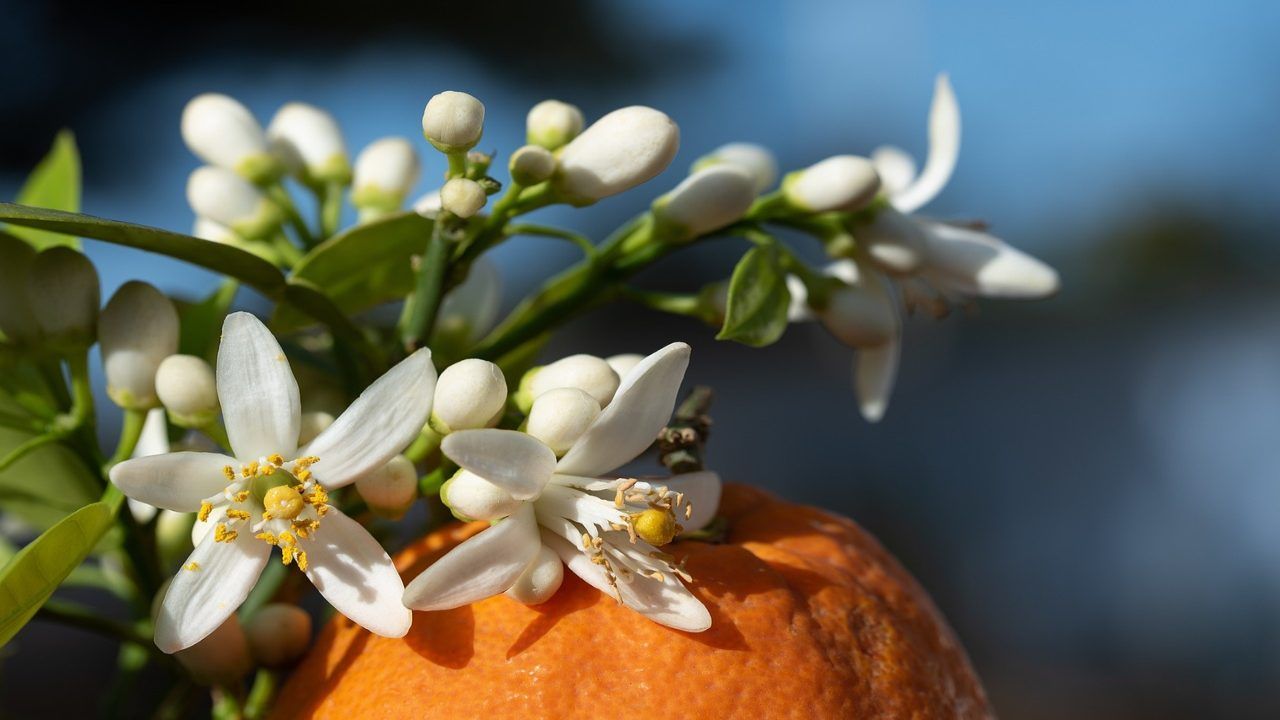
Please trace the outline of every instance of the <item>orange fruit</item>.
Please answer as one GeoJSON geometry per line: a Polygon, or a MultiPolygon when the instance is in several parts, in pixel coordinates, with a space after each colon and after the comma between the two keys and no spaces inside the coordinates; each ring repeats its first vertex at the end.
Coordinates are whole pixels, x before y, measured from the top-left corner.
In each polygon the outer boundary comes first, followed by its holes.
{"type": "MultiPolygon", "coordinates": [[[[811,508],[785,503],[753,487],[726,485],[721,510],[730,526],[723,544],[683,541],[668,547],[676,557],[686,557],[694,591],[707,606],[714,621],[709,631],[694,634],[672,630],[645,619],[566,572],[564,585],[549,602],[529,608],[502,595],[450,611],[416,613],[410,634],[401,640],[376,637],[340,616],[330,623],[282,691],[274,708],[276,718],[522,718],[856,718],[990,718],[985,693],[958,641],[922,589],[880,545],[851,521],[811,508]]],[[[487,523],[449,526],[425,537],[396,559],[403,576],[411,578],[450,548],[486,527],[487,523]]]]}

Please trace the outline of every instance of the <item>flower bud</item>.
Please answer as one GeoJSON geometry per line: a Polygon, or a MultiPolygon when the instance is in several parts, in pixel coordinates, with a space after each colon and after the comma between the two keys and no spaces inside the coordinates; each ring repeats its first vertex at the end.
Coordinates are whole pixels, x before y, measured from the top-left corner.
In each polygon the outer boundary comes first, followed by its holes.
{"type": "Polygon", "coordinates": [[[466,521],[475,520],[487,521],[497,519],[511,514],[519,508],[522,501],[516,500],[506,491],[487,480],[469,471],[462,470],[457,473],[441,487],[440,500],[449,507],[457,517],[466,521]]]}
{"type": "MultiPolygon", "coordinates": [[[[166,567],[173,567],[179,564],[192,550],[190,538],[196,514],[188,512],[179,512],[167,510],[160,510],[156,517],[155,536],[156,545],[162,564],[166,567]]],[[[156,508],[152,508],[153,515],[156,508]]]]}
{"type": "Polygon", "coordinates": [[[640,362],[644,359],[643,355],[636,353],[626,353],[611,356],[605,359],[621,380],[640,362]]]}
{"type": "Polygon", "coordinates": [[[601,406],[592,396],[577,388],[557,388],[538,395],[534,400],[529,412],[525,431],[548,446],[558,457],[567,452],[601,413],[601,406]]]}
{"type": "Polygon", "coordinates": [[[312,621],[310,615],[302,609],[294,605],[282,603],[271,603],[261,607],[248,621],[244,627],[250,653],[258,665],[271,668],[285,666],[301,657],[311,643],[312,621]]]}
{"type": "Polygon", "coordinates": [[[535,400],[544,393],[557,388],[576,388],[587,393],[603,408],[611,401],[619,385],[619,377],[604,359],[585,354],[578,354],[561,359],[535,370],[530,382],[531,399],[535,400]]]}
{"type": "Polygon", "coordinates": [[[505,406],[507,397],[507,385],[501,369],[492,362],[471,358],[455,363],[444,370],[437,380],[432,408],[432,426],[443,434],[459,430],[487,427],[501,414],[505,406]]]}
{"type": "Polygon", "coordinates": [[[513,182],[523,186],[530,186],[539,184],[547,180],[554,174],[556,167],[556,160],[550,151],[543,147],[536,145],[527,145],[520,148],[512,154],[509,165],[509,169],[513,182]]]}
{"type": "Polygon", "coordinates": [[[400,208],[409,192],[417,181],[420,170],[418,157],[411,143],[402,137],[387,137],[375,141],[365,148],[356,159],[352,201],[357,208],[385,212],[392,212],[400,208]]]}
{"type": "Polygon", "coordinates": [[[98,331],[108,394],[117,405],[127,409],[147,409],[158,405],[155,378],[157,369],[164,360],[177,352],[179,336],[179,317],[171,301],[151,285],[138,281],[131,281],[120,287],[104,308],[99,319],[98,331]]]}
{"type": "Polygon", "coordinates": [[[789,203],[798,210],[814,213],[833,211],[853,211],[861,208],[873,200],[880,187],[879,178],[871,161],[865,158],[849,155],[841,155],[828,158],[805,169],[789,173],[782,183],[782,190],[789,203]]]}
{"type": "Polygon", "coordinates": [[[203,639],[189,647],[173,654],[197,683],[204,685],[230,685],[238,682],[251,670],[253,665],[244,631],[239,622],[237,615],[233,613],[216,629],[203,639]]]}
{"type": "Polygon", "coordinates": [[[417,497],[418,479],[417,471],[412,461],[402,455],[397,455],[381,467],[359,478],[355,483],[357,491],[369,506],[378,515],[392,519],[400,519],[417,497]]]}
{"type": "Polygon", "coordinates": [[[669,117],[658,110],[641,106],[632,106],[613,111],[598,120],[561,150],[558,169],[553,181],[558,192],[569,202],[576,205],[587,205],[606,197],[618,194],[647,181],[662,172],[674,158],[679,146],[679,128],[669,117]]]}
{"type": "Polygon", "coordinates": [[[425,107],[422,119],[422,127],[425,138],[440,151],[446,153],[456,153],[468,150],[477,144],[482,135],[485,110],[483,103],[469,94],[455,91],[445,91],[432,97],[425,107]]]}
{"type": "Polygon", "coordinates": [[[726,165],[737,167],[748,173],[753,181],[756,193],[760,193],[773,185],[777,177],[777,163],[772,153],[766,148],[758,144],[738,142],[724,145],[697,160],[692,167],[692,173],[711,167],[726,165]]]}
{"type": "Polygon", "coordinates": [[[848,285],[842,285],[830,293],[826,306],[816,312],[824,327],[842,343],[855,348],[875,347],[890,341],[896,335],[898,324],[896,311],[892,300],[879,276],[872,276],[862,267],[854,266],[856,273],[848,285]]]}
{"type": "Polygon", "coordinates": [[[231,229],[237,236],[252,240],[267,238],[276,232],[284,219],[280,209],[257,188],[232,171],[213,166],[204,166],[197,169],[190,175],[187,186],[187,197],[190,205],[197,215],[205,217],[231,229]]]}
{"type": "Polygon", "coordinates": [[[175,354],[163,360],[156,371],[155,384],[157,396],[176,426],[191,428],[205,427],[216,419],[219,407],[214,371],[207,361],[196,356],[175,354]]]}
{"type": "Polygon", "coordinates": [[[181,121],[182,136],[189,149],[206,163],[233,171],[254,183],[270,182],[279,176],[282,170],[280,161],[271,153],[263,129],[247,108],[232,98],[222,94],[206,93],[194,98],[185,105],[181,121]]]}
{"type": "Polygon", "coordinates": [[[508,597],[527,605],[536,605],[549,600],[561,586],[564,575],[563,564],[558,554],[544,544],[535,558],[505,593],[508,597]]]}
{"type": "Polygon", "coordinates": [[[231,229],[222,224],[208,218],[197,216],[193,224],[192,235],[198,238],[223,244],[238,245],[242,240],[231,229]]]}
{"type": "Polygon", "coordinates": [[[440,199],[442,209],[464,219],[474,216],[486,204],[487,196],[480,184],[472,180],[464,178],[455,178],[445,183],[440,192],[440,199]]]}
{"type": "Polygon", "coordinates": [[[53,246],[35,255],[26,278],[26,293],[36,322],[47,346],[61,355],[85,350],[93,342],[100,303],[99,279],[93,264],[82,253],[65,246],[53,246]]]}
{"type": "Polygon", "coordinates": [[[351,180],[351,169],[344,141],[336,120],[326,111],[304,103],[293,102],[282,106],[268,126],[267,137],[272,149],[293,175],[305,184],[315,187],[329,183],[345,184],[351,180]]]}
{"type": "Polygon", "coordinates": [[[33,343],[38,339],[39,331],[27,292],[27,280],[37,252],[31,245],[17,237],[0,233],[0,331],[9,344],[24,345],[33,343]]]}
{"type": "Polygon", "coordinates": [[[657,199],[652,206],[655,216],[675,241],[683,241],[720,229],[741,219],[754,202],[756,195],[752,178],[744,171],[733,165],[720,165],[697,171],[685,179],[671,191],[657,199]]]}
{"type": "Polygon", "coordinates": [[[582,132],[584,121],[582,113],[576,106],[556,100],[545,100],[535,105],[527,114],[527,140],[529,144],[540,146],[548,150],[555,150],[570,142],[582,132]]]}
{"type": "Polygon", "coordinates": [[[334,416],[326,412],[320,411],[301,413],[300,426],[298,445],[302,447],[314,440],[321,432],[329,427],[335,420],[334,416]]]}

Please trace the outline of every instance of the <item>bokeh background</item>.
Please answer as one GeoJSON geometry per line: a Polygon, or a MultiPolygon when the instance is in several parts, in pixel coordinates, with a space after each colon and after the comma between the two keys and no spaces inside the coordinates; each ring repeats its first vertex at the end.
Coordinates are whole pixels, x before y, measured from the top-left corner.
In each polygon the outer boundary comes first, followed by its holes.
{"type": "MultiPolygon", "coordinates": [[[[890,142],[924,157],[926,113],[935,72],[950,71],[965,119],[960,167],[931,214],[988,220],[998,234],[1060,268],[1064,290],[1050,301],[983,305],[980,314],[910,322],[898,390],[885,421],[873,427],[859,419],[850,390],[850,354],[816,327],[797,327],[764,351],[717,343],[707,327],[629,307],[614,307],[574,322],[547,353],[647,351],[678,338],[695,346],[691,378],[718,390],[710,461],[727,477],[840,511],[871,529],[922,580],[962,637],[1005,718],[1280,718],[1280,236],[1280,142],[1280,5],[1268,0],[1111,2],[984,0],[965,2],[566,0],[472,4],[389,1],[175,4],[150,1],[117,6],[82,0],[0,1],[0,197],[11,197],[61,126],[75,130],[85,162],[85,212],[185,231],[191,226],[183,186],[196,161],[182,146],[177,123],[184,101],[203,90],[227,91],[267,119],[284,101],[300,99],[326,107],[340,119],[352,151],[385,134],[418,138],[422,104],[440,89],[466,89],[488,104],[484,146],[507,153],[521,142],[526,108],[548,96],[575,102],[591,117],[626,104],[651,104],[673,115],[683,130],[682,149],[672,170],[643,189],[580,212],[549,209],[542,216],[598,237],[671,185],[697,156],[730,139],[765,142],[788,168],[890,142]]],[[[60,717],[92,706],[114,660],[108,644],[38,622],[25,631],[0,667],[0,717],[60,717]]],[[[200,297],[216,283],[209,273],[162,258],[88,241],[108,293],[129,278],[145,277],[177,296],[200,297]]],[[[498,249],[508,308],[541,278],[575,259],[571,247],[528,239],[498,249]]],[[[651,287],[679,289],[727,275],[742,247],[726,240],[677,258],[645,277],[651,287]]],[[[427,163],[420,191],[433,188],[444,164],[420,141],[427,163]]]]}

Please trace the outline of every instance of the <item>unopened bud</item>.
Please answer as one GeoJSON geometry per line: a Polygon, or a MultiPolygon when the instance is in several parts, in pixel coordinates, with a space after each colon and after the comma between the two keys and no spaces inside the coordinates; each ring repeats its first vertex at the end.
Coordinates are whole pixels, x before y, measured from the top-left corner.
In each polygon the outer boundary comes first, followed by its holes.
{"type": "Polygon", "coordinates": [[[29,345],[38,339],[39,331],[27,292],[27,281],[36,252],[30,244],[14,236],[0,233],[0,330],[8,344],[29,345]]]}
{"type": "Polygon", "coordinates": [[[482,136],[485,111],[483,103],[465,92],[446,91],[432,97],[425,107],[422,119],[422,127],[425,138],[442,153],[454,153],[466,151],[476,145],[482,136]]]}
{"type": "Polygon", "coordinates": [[[155,536],[156,545],[162,564],[166,567],[176,566],[190,553],[193,546],[190,543],[191,531],[196,518],[195,513],[160,510],[156,517],[155,536]]]}
{"type": "Polygon", "coordinates": [[[204,685],[229,685],[239,682],[253,667],[246,636],[234,612],[216,629],[203,639],[188,648],[176,652],[174,656],[197,683],[204,685]]]}
{"type": "Polygon", "coordinates": [[[720,229],[741,219],[754,202],[756,194],[752,178],[744,171],[734,165],[718,165],[695,172],[666,194],[658,198],[652,205],[654,215],[675,241],[683,241],[720,229]]]}
{"type": "Polygon", "coordinates": [[[440,375],[437,381],[432,409],[432,426],[443,434],[459,430],[487,427],[500,415],[505,406],[507,398],[507,385],[501,369],[492,362],[473,358],[460,361],[446,368],[440,375]]]}
{"type": "Polygon", "coordinates": [[[303,655],[311,643],[312,622],[309,614],[298,606],[282,603],[271,603],[261,607],[244,626],[250,652],[255,662],[264,667],[275,668],[287,665],[303,655]]]}
{"type": "Polygon", "coordinates": [[[697,160],[692,167],[693,172],[721,165],[728,165],[737,167],[748,173],[752,178],[756,192],[760,193],[773,185],[777,177],[777,163],[772,153],[765,147],[752,143],[737,142],[724,145],[697,160]]]}
{"type": "Polygon", "coordinates": [[[556,160],[550,151],[543,147],[536,145],[527,145],[520,148],[512,154],[509,165],[509,170],[513,181],[519,185],[528,186],[536,185],[547,180],[554,174],[556,167],[556,160]]]}
{"type": "Polygon", "coordinates": [[[621,380],[637,365],[644,359],[643,355],[636,353],[626,353],[611,356],[605,359],[621,380]]]}
{"type": "Polygon", "coordinates": [[[304,183],[313,187],[331,183],[345,184],[351,181],[351,168],[341,130],[332,115],[319,108],[301,102],[291,102],[280,108],[269,125],[267,131],[267,138],[272,149],[294,176],[304,183]]]}
{"type": "Polygon", "coordinates": [[[564,575],[563,564],[558,554],[544,544],[539,550],[536,557],[505,593],[508,597],[527,605],[540,604],[550,599],[561,586],[564,575]]]}
{"type": "Polygon", "coordinates": [[[193,223],[192,235],[198,238],[223,244],[238,245],[242,240],[231,229],[222,224],[208,218],[198,216],[193,223]]]}
{"type": "Polygon", "coordinates": [[[584,119],[582,113],[576,106],[556,100],[546,100],[537,104],[529,111],[526,122],[528,143],[542,147],[548,150],[555,150],[567,144],[581,133],[584,125],[584,119]]]}
{"type": "Polygon", "coordinates": [[[538,395],[530,408],[525,429],[527,433],[541,441],[560,456],[567,452],[601,413],[601,406],[592,396],[577,388],[557,388],[538,395]]]}
{"type": "Polygon", "coordinates": [[[54,246],[38,253],[31,262],[29,274],[25,279],[27,296],[45,345],[60,355],[82,351],[90,345],[94,339],[100,301],[99,279],[93,264],[81,253],[66,246],[54,246]]]}
{"type": "Polygon", "coordinates": [[[280,162],[271,152],[263,129],[247,108],[232,98],[222,94],[206,93],[193,98],[184,108],[181,121],[182,136],[189,149],[204,162],[233,171],[254,183],[264,183],[276,179],[283,170],[280,162]]]}
{"type": "Polygon", "coordinates": [[[402,455],[397,455],[381,467],[363,476],[356,481],[357,491],[371,509],[381,516],[396,519],[401,518],[417,497],[418,479],[417,471],[412,461],[402,455]]]}
{"type": "Polygon", "coordinates": [[[420,170],[418,156],[411,143],[402,137],[387,137],[375,141],[365,148],[356,159],[352,197],[352,203],[358,208],[382,212],[392,212],[400,208],[409,192],[417,181],[420,170]]]}
{"type": "Polygon", "coordinates": [[[302,413],[300,420],[300,426],[298,444],[301,448],[312,441],[335,421],[334,416],[326,412],[320,411],[302,413]]]}
{"type": "Polygon", "coordinates": [[[122,285],[108,302],[100,316],[98,330],[108,394],[117,405],[127,409],[147,409],[158,405],[155,384],[156,372],[161,362],[178,351],[179,317],[171,301],[151,285],[137,280],[122,285]]]}
{"type": "Polygon", "coordinates": [[[155,383],[157,396],[168,412],[175,425],[190,428],[203,428],[216,419],[219,406],[214,370],[206,360],[195,356],[176,354],[164,359],[156,370],[155,383]]]}
{"type": "Polygon", "coordinates": [[[598,120],[562,149],[554,182],[557,190],[567,201],[577,205],[587,205],[606,197],[618,194],[643,183],[659,174],[670,164],[679,147],[679,128],[669,117],[660,111],[642,106],[633,106],[613,111],[598,120]]]}
{"type": "Polygon", "coordinates": [[[487,196],[480,184],[472,180],[464,178],[455,178],[449,181],[440,189],[440,199],[442,209],[464,219],[474,216],[485,205],[487,196]]]}
{"type": "Polygon", "coordinates": [[[231,229],[234,233],[246,239],[265,239],[275,233],[283,221],[282,211],[256,187],[232,171],[214,166],[204,166],[197,169],[190,175],[187,186],[187,200],[197,215],[205,217],[231,229]]]}
{"type": "Polygon", "coordinates": [[[601,358],[585,354],[578,354],[561,359],[530,372],[535,373],[530,380],[531,399],[535,400],[544,393],[557,388],[576,388],[587,393],[603,408],[611,401],[619,385],[619,378],[612,368],[601,358]]]}
{"type": "Polygon", "coordinates": [[[782,190],[789,203],[797,209],[805,212],[818,213],[832,211],[853,211],[864,207],[874,199],[880,187],[880,180],[871,161],[863,157],[841,154],[819,162],[805,169],[789,173],[782,183],[782,190]]]}
{"type": "Polygon", "coordinates": [[[469,471],[462,470],[457,473],[440,488],[440,499],[459,519],[488,521],[507,516],[513,513],[519,508],[522,501],[514,499],[508,492],[489,481],[469,471]]]}

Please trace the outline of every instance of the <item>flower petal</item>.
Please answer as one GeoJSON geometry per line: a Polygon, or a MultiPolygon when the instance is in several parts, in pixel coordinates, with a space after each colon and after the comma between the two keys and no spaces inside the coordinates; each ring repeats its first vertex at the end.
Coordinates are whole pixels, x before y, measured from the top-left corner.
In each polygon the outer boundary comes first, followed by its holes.
{"type": "Polygon", "coordinates": [[[877,148],[871,154],[870,158],[880,178],[883,191],[891,198],[908,188],[916,177],[917,169],[914,157],[898,147],[885,145],[877,148]]]}
{"type": "Polygon", "coordinates": [[[180,452],[136,458],[124,461],[113,467],[110,472],[110,480],[129,498],[162,508],[182,512],[193,512],[199,509],[201,501],[221,491],[228,484],[223,469],[228,465],[236,465],[235,459],[216,453],[180,452]]]}
{"type": "Polygon", "coordinates": [[[289,458],[295,452],[300,423],[300,404],[298,387],[286,357],[274,336],[254,315],[243,312],[229,314],[224,322],[217,361],[216,383],[226,429],[234,454],[247,461],[277,453],[289,458]]]}
{"type": "Polygon", "coordinates": [[[565,474],[589,476],[603,475],[618,468],[634,459],[652,443],[670,418],[692,351],[686,343],[678,342],[669,345],[647,357],[630,372],[619,387],[612,401],[559,462],[556,471],[565,474]]]}
{"type": "Polygon", "coordinates": [[[885,413],[896,377],[900,351],[900,335],[896,335],[888,342],[880,346],[858,349],[854,362],[854,385],[859,401],[859,408],[865,420],[874,423],[879,421],[885,413]]]}
{"type": "MultiPolygon", "coordinates": [[[[501,305],[502,281],[496,265],[488,257],[482,256],[473,263],[466,279],[443,297],[438,315],[437,332],[458,332],[473,341],[477,340],[493,326],[501,305]]],[[[438,207],[439,197],[438,191],[431,195],[438,207]]]]}
{"type": "Polygon", "coordinates": [[[687,518],[678,515],[677,520],[684,528],[686,532],[700,530],[713,520],[718,512],[723,482],[717,473],[710,471],[699,471],[677,475],[658,481],[653,481],[652,484],[665,486],[672,491],[682,493],[691,510],[691,515],[687,518]]]}
{"type": "Polygon", "coordinates": [[[786,282],[790,295],[790,301],[787,313],[788,322],[792,323],[814,321],[816,317],[807,302],[808,291],[803,281],[795,275],[786,275],[786,282]]]}
{"type": "Polygon", "coordinates": [[[444,610],[462,606],[503,592],[510,587],[536,557],[541,545],[531,503],[525,503],[515,514],[463,542],[433,564],[409,584],[403,595],[403,604],[416,610],[444,610]]]}
{"type": "Polygon", "coordinates": [[[317,456],[321,460],[311,468],[318,481],[329,489],[349,485],[361,476],[381,467],[413,441],[421,431],[430,414],[437,374],[432,363],[430,350],[422,348],[403,360],[366,389],[340,416],[299,454],[317,456]]]}
{"type": "Polygon", "coordinates": [[[961,133],[961,123],[958,105],[947,74],[943,73],[937,77],[929,118],[929,153],[923,170],[914,183],[891,199],[895,208],[904,213],[910,213],[922,207],[938,195],[950,178],[957,162],[961,133]]]}
{"type": "Polygon", "coordinates": [[[338,612],[376,634],[386,637],[403,637],[408,631],[412,622],[411,612],[401,602],[404,585],[391,559],[383,548],[364,527],[335,508],[331,508],[312,537],[299,542],[307,557],[307,576],[317,589],[338,612]]]}
{"type": "Polygon", "coordinates": [[[1045,263],[1005,243],[994,236],[968,228],[937,222],[928,222],[923,225],[928,238],[928,269],[931,279],[937,278],[939,287],[977,296],[1026,299],[1045,297],[1057,291],[1059,284],[1058,273],[1045,263]]]}
{"type": "Polygon", "coordinates": [[[157,407],[148,411],[139,438],[131,457],[137,458],[168,453],[170,449],[165,409],[161,407],[157,407]]]}
{"type": "Polygon", "coordinates": [[[212,533],[208,534],[174,577],[164,598],[156,620],[155,643],[163,652],[170,653],[190,647],[214,631],[238,608],[257,581],[270,555],[270,546],[255,538],[246,528],[231,542],[217,542],[212,533]]]}
{"type": "Polygon", "coordinates": [[[445,437],[441,445],[442,453],[465,469],[503,489],[516,499],[525,500],[537,497],[550,478],[556,467],[555,453],[543,443],[530,435],[518,431],[495,429],[475,429],[455,432],[445,437]]]}

